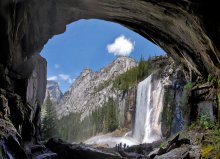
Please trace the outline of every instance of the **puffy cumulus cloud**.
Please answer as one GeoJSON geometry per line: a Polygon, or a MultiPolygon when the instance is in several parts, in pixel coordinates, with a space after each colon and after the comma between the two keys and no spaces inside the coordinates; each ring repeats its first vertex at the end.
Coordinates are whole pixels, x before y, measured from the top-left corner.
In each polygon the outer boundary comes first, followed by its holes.
{"type": "Polygon", "coordinates": [[[53,80],[53,81],[58,79],[58,77],[56,76],[50,76],[52,77],[48,77],[47,80],[53,80]]]}
{"type": "Polygon", "coordinates": [[[54,65],[55,69],[61,68],[60,67],[60,65],[58,64],[56,64],[54,65]]]}
{"type": "Polygon", "coordinates": [[[107,47],[108,52],[114,54],[114,55],[123,56],[129,56],[132,51],[134,50],[135,42],[134,42],[127,38],[123,35],[122,35],[118,37],[117,37],[112,44],[108,44],[107,47]]]}

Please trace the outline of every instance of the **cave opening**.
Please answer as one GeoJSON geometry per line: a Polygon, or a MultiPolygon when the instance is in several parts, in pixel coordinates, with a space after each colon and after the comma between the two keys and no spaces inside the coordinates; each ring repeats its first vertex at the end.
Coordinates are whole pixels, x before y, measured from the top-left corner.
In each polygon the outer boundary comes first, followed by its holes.
{"type": "MultiPolygon", "coordinates": [[[[114,80],[134,67],[137,67],[141,60],[146,61],[157,56],[165,55],[165,52],[158,46],[149,41],[145,38],[131,30],[121,25],[111,22],[95,19],[88,20],[79,20],[68,25],[65,32],[52,38],[44,47],[40,54],[47,60],[47,86],[46,95],[41,113],[42,127],[42,137],[47,138],[57,136],[69,142],[79,142],[101,133],[107,133],[112,132],[124,134],[132,129],[132,112],[126,115],[125,112],[132,108],[119,108],[118,101],[126,94],[132,93],[135,99],[135,91],[131,92],[127,91],[121,92],[116,97],[112,90],[108,88],[105,90],[114,80]],[[108,111],[113,111],[109,120],[113,123],[116,118],[115,109],[120,112],[117,123],[104,128],[103,124],[96,120],[104,119],[103,115],[108,111]],[[106,107],[113,107],[114,110],[110,110],[106,107]]],[[[134,99],[125,99],[128,100],[136,100],[134,99]]],[[[134,73],[129,74],[134,76],[134,73]]],[[[133,106],[136,104],[133,101],[133,106]]]]}

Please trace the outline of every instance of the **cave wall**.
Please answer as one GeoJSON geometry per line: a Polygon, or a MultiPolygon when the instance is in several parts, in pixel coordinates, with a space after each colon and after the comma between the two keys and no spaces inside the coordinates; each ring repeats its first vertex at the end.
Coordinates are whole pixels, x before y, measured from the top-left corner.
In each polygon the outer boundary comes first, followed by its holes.
{"type": "MultiPolygon", "coordinates": [[[[38,121],[38,110],[44,95],[46,80],[46,63],[39,53],[50,38],[65,31],[66,25],[77,20],[95,18],[115,22],[125,26],[138,33],[158,45],[174,58],[176,62],[183,64],[184,69],[188,71],[188,80],[193,80],[200,76],[206,78],[209,74],[220,77],[220,16],[218,6],[216,1],[209,2],[201,0],[180,0],[176,1],[170,0],[122,0],[120,1],[114,0],[22,0],[0,0],[0,36],[2,40],[0,47],[0,88],[9,93],[15,93],[26,108],[26,121],[30,121],[28,127],[32,127],[34,134],[38,131],[34,127],[38,121]],[[33,78],[36,70],[38,70],[36,79],[33,78]]],[[[11,110],[15,104],[12,103],[11,110]]],[[[17,129],[22,129],[19,125],[17,129]]]]}

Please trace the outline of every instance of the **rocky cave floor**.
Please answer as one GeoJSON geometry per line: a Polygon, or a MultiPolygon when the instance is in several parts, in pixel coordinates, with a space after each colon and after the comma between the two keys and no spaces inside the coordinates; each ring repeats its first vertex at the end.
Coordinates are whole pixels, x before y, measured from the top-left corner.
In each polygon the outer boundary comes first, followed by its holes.
{"type": "Polygon", "coordinates": [[[205,120],[202,124],[202,128],[198,123],[194,123],[184,130],[172,136],[168,139],[166,139],[148,144],[144,144],[132,146],[124,148],[119,146],[112,148],[100,147],[94,147],[94,145],[76,144],[70,144],[65,142],[60,139],[52,138],[47,141],[38,143],[34,145],[26,144],[21,144],[21,140],[20,136],[16,133],[15,129],[10,122],[3,122],[6,120],[0,120],[1,139],[0,142],[0,158],[5,159],[24,159],[28,158],[33,159],[118,159],[122,158],[133,159],[198,159],[202,158],[207,159],[220,159],[220,130],[218,126],[213,126],[205,120]],[[5,136],[4,139],[1,137],[5,136]]]}
{"type": "Polygon", "coordinates": [[[79,144],[69,144],[59,139],[52,138],[48,140],[45,144],[36,145],[31,147],[32,158],[41,159],[66,159],[70,158],[79,159],[117,159],[121,158],[138,159],[198,159],[202,158],[219,159],[220,157],[220,150],[219,141],[220,139],[219,130],[215,129],[201,129],[194,125],[189,128],[174,135],[170,138],[166,140],[157,141],[149,144],[142,144],[124,148],[119,146],[112,148],[99,147],[93,148],[95,147],[91,145],[79,144]]]}

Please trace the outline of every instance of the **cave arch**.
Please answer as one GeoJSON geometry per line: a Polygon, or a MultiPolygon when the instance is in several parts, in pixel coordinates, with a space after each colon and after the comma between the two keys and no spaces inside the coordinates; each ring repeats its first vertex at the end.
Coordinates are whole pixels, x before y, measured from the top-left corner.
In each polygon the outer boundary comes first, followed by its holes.
{"type": "MultiPolygon", "coordinates": [[[[210,36],[205,23],[204,17],[208,16],[202,9],[215,6],[213,5],[215,4],[209,5],[202,3],[204,2],[184,1],[175,2],[166,0],[154,1],[155,0],[143,1],[142,0],[136,1],[131,1],[124,0],[119,2],[114,0],[110,1],[103,0],[101,1],[96,0],[92,1],[88,0],[77,0],[73,1],[67,0],[58,0],[54,1],[46,1],[39,2],[31,1],[28,7],[28,12],[26,13],[29,18],[29,23],[27,35],[32,36],[28,38],[26,44],[27,52],[31,53],[41,49],[48,39],[57,34],[64,32],[66,24],[81,19],[88,19],[93,18],[116,22],[125,26],[136,32],[160,46],[162,48],[176,60],[182,63],[190,69],[194,71],[197,75],[206,76],[210,73],[215,74],[219,72],[220,66],[219,67],[220,60],[218,47],[214,42],[214,38],[210,36]]],[[[209,13],[211,17],[214,14],[209,13]]]]}

